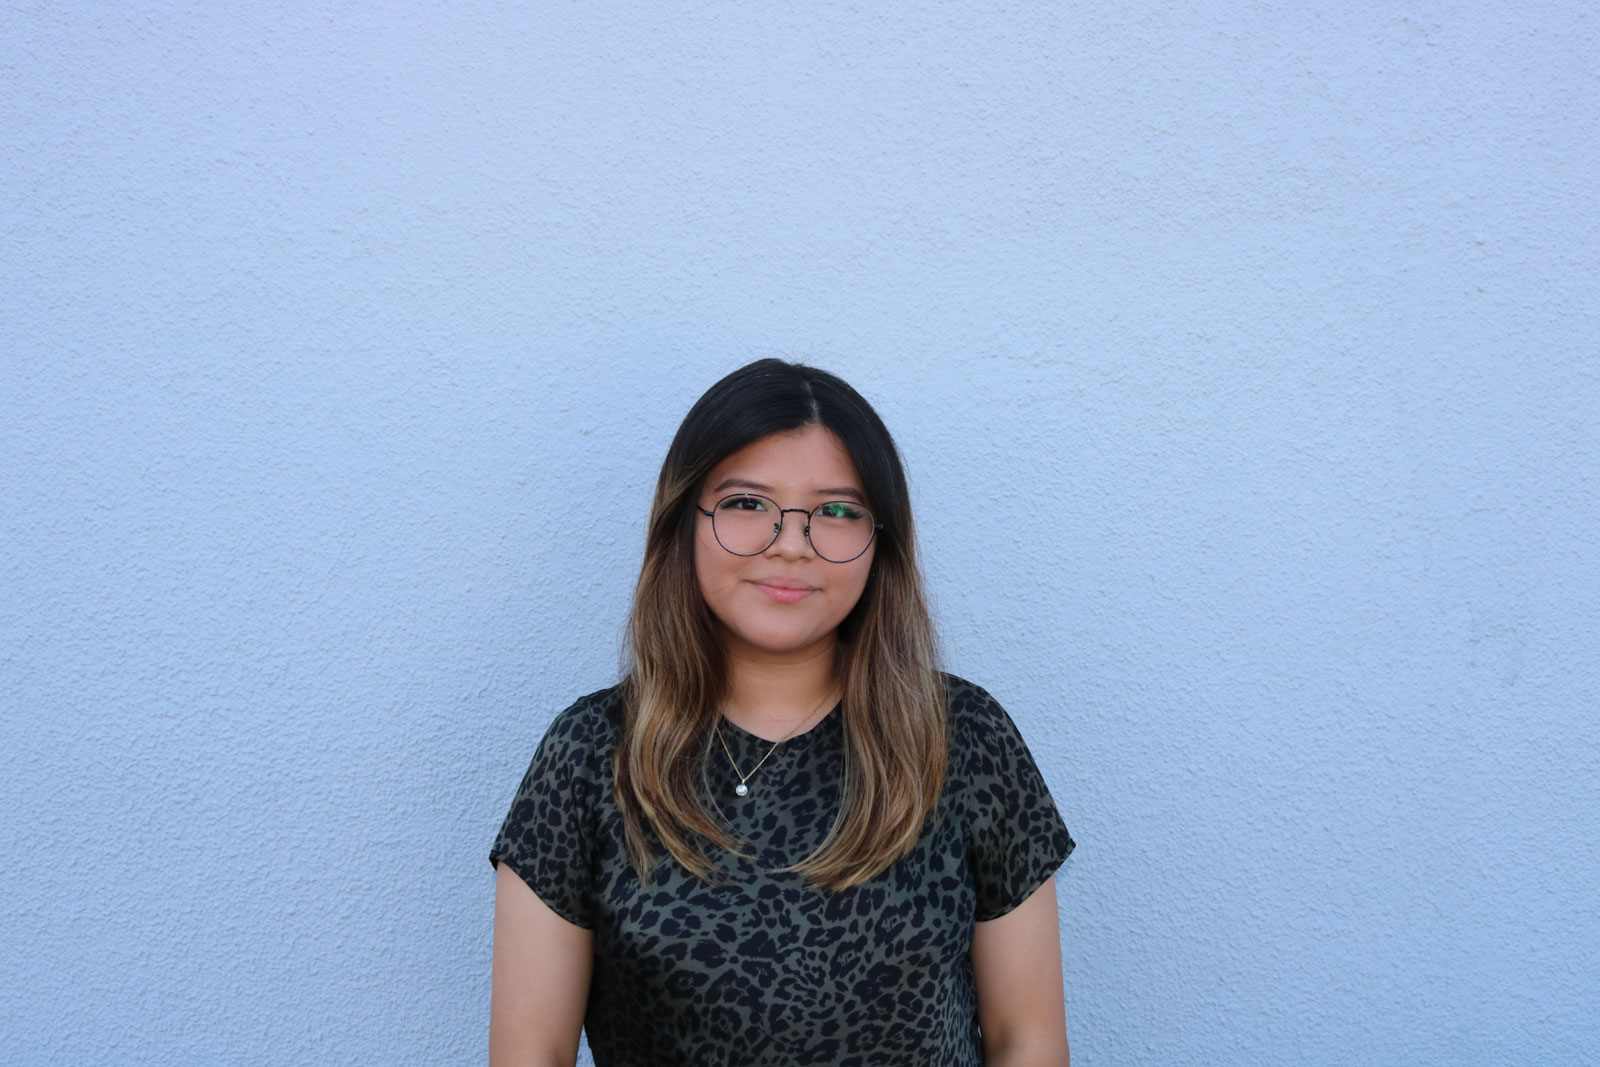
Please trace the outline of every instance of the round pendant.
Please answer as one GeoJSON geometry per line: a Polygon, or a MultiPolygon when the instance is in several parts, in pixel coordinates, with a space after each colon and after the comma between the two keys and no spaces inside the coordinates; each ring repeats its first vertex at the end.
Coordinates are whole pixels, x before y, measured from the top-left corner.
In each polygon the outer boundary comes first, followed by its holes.
{"type": "Polygon", "coordinates": [[[736,785],[734,792],[738,796],[743,797],[749,794],[749,788],[745,783],[741,782],[736,785]]]}

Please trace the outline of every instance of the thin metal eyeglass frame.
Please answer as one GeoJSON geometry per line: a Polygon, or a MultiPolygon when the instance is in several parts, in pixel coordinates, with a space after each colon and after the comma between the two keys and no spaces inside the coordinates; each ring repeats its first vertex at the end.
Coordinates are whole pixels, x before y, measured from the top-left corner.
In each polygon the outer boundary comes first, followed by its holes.
{"type": "Polygon", "coordinates": [[[695,506],[701,514],[713,520],[713,535],[720,547],[731,554],[743,557],[755,556],[767,551],[781,535],[784,518],[788,513],[797,512],[807,516],[806,524],[802,531],[807,543],[818,558],[830,563],[841,564],[851,562],[863,555],[874,542],[877,532],[883,528],[883,523],[873,522],[867,542],[856,555],[840,560],[823,555],[810,538],[810,521],[817,511],[832,504],[843,504],[864,512],[870,517],[875,518],[870,510],[852,501],[826,501],[809,510],[794,508],[783,509],[776,501],[759,494],[749,493],[733,493],[718,499],[711,510],[695,506]],[[750,553],[737,552],[729,548],[716,533],[715,519],[716,509],[730,499],[751,498],[765,501],[777,508],[778,521],[774,523],[772,537],[762,548],[750,553]]]}

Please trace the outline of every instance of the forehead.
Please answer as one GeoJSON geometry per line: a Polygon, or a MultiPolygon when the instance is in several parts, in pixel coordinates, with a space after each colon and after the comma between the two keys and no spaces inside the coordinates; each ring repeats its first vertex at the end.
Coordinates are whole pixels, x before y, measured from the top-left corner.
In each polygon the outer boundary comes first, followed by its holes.
{"type": "Polygon", "coordinates": [[[785,492],[816,493],[843,488],[861,490],[860,478],[854,464],[840,439],[825,427],[813,425],[796,430],[770,435],[726,457],[711,470],[706,481],[707,487],[716,492],[730,481],[745,483],[726,487],[730,489],[746,488],[758,490],[763,487],[785,492]]]}

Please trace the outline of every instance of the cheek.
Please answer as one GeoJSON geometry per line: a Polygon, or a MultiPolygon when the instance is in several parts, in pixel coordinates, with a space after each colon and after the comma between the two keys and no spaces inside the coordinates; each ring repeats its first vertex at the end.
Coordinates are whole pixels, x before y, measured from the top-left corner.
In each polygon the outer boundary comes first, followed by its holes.
{"type": "Polygon", "coordinates": [[[849,565],[852,569],[844,586],[850,609],[853,609],[864,591],[871,574],[872,560],[874,553],[870,551],[867,555],[849,565]]]}
{"type": "Polygon", "coordinates": [[[695,580],[703,596],[720,585],[725,584],[728,561],[734,558],[719,546],[707,530],[699,530],[696,535],[694,549],[695,580]]]}

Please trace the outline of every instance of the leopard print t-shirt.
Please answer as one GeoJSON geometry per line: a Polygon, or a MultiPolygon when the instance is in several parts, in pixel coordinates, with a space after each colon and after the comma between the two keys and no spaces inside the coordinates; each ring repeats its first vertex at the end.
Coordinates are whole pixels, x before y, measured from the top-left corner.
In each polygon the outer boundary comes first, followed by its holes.
{"type": "MultiPolygon", "coordinates": [[[[1005,710],[981,688],[951,676],[948,680],[951,756],[944,791],[913,852],[866,884],[839,893],[807,887],[796,874],[772,873],[807,856],[825,837],[840,803],[843,753],[842,708],[836,707],[813,729],[781,744],[748,780],[748,796],[734,794],[739,780],[714,738],[704,754],[707,799],[749,854],[709,853],[727,875],[720,885],[704,884],[666,858],[643,886],[626,858],[620,814],[613,801],[611,759],[623,716],[619,688],[582,697],[553,721],[534,756],[491,851],[491,862],[505,861],[560,916],[593,932],[594,960],[584,1028],[596,1067],[779,1065],[962,1067],[983,1063],[970,950],[975,924],[1010,912],[1059,867],[1074,846],[1029,752],[1005,710]]],[[[740,768],[753,768],[771,745],[724,720],[720,731],[740,768]]]]}

